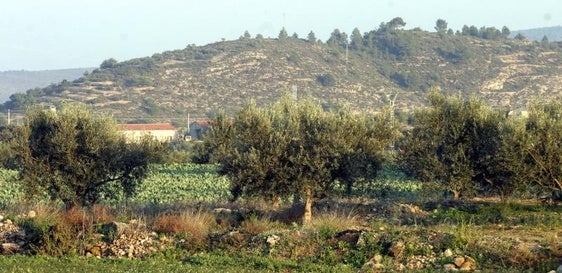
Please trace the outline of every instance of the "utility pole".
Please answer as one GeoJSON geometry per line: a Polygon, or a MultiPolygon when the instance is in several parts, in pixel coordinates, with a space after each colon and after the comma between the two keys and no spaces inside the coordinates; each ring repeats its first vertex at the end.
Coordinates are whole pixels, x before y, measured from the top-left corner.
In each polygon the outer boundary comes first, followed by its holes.
{"type": "Polygon", "coordinates": [[[11,123],[11,113],[9,108],[8,110],[7,119],[8,125],[12,124],[11,123]]]}

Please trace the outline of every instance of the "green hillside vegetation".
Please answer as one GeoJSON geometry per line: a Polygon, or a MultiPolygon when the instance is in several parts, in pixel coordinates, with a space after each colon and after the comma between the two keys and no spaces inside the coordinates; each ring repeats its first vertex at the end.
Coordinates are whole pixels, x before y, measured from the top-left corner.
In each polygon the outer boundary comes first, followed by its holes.
{"type": "Polygon", "coordinates": [[[448,94],[479,95],[492,106],[513,109],[524,107],[535,98],[543,98],[557,95],[562,91],[561,50],[558,44],[546,41],[538,42],[508,38],[510,32],[508,28],[465,26],[460,30],[447,29],[446,20],[436,21],[436,32],[423,31],[418,28],[405,29],[406,23],[398,17],[366,33],[354,28],[350,36],[336,28],[326,42],[317,41],[312,30],[306,39],[289,36],[283,28],[278,38],[266,38],[258,34],[255,39],[247,32],[237,40],[219,42],[202,46],[190,45],[183,49],[157,53],[148,57],[119,62],[113,59],[105,60],[97,69],[75,81],[65,81],[40,89],[29,90],[25,93],[13,95],[1,109],[21,110],[34,103],[57,105],[64,101],[75,101],[90,105],[97,111],[113,115],[120,122],[170,121],[185,125],[188,114],[193,118],[208,118],[221,109],[232,115],[251,99],[259,106],[269,105],[288,91],[296,92],[299,96],[310,95],[327,109],[335,109],[347,104],[353,111],[376,112],[383,105],[388,105],[390,98],[396,96],[396,110],[404,112],[426,103],[426,92],[431,87],[438,87],[448,94]]]}
{"type": "Polygon", "coordinates": [[[63,80],[72,80],[77,79],[83,76],[84,72],[93,70],[93,68],[77,68],[73,69],[50,70],[36,71],[4,71],[0,72],[0,102],[4,102],[8,100],[11,95],[18,92],[23,92],[32,88],[40,88],[48,86],[50,84],[55,84],[60,82],[63,80]]]}

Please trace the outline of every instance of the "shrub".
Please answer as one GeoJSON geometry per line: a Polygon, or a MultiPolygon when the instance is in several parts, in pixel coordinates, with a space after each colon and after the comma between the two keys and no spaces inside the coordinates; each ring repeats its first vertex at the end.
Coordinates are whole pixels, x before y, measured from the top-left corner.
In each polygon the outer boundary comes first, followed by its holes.
{"type": "Polygon", "coordinates": [[[55,256],[62,256],[79,253],[86,232],[80,232],[72,225],[82,223],[83,220],[76,216],[77,210],[69,214],[63,215],[59,210],[42,206],[37,208],[37,212],[36,217],[20,219],[18,224],[24,229],[30,252],[33,254],[41,254],[55,256]],[[68,223],[66,220],[71,221],[73,224],[68,223]]]}
{"type": "Polygon", "coordinates": [[[322,86],[326,87],[330,87],[335,85],[335,78],[330,74],[325,74],[317,76],[317,80],[322,86]]]}
{"type": "Polygon", "coordinates": [[[168,214],[159,216],[154,220],[153,229],[157,232],[173,235],[186,236],[186,247],[189,249],[198,249],[203,246],[209,233],[216,224],[214,215],[198,210],[187,210],[180,214],[168,214]]]}

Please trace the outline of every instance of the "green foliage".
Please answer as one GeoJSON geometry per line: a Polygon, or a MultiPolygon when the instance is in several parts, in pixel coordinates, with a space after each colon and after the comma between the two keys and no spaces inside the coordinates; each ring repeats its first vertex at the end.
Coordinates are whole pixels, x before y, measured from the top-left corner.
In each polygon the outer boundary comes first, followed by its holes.
{"type": "Polygon", "coordinates": [[[448,24],[447,23],[444,19],[438,19],[436,22],[435,29],[438,33],[443,34],[447,31],[448,24]]]}
{"type": "Polygon", "coordinates": [[[439,47],[438,46],[436,50],[439,55],[440,56],[455,64],[465,63],[472,58],[472,54],[468,48],[468,47],[465,46],[461,44],[459,45],[439,47]]]}
{"type": "Polygon", "coordinates": [[[361,33],[358,28],[354,28],[350,37],[350,49],[355,50],[362,50],[364,46],[363,45],[363,38],[361,33]]]}
{"type": "Polygon", "coordinates": [[[528,166],[519,172],[546,191],[562,191],[562,147],[560,146],[562,133],[562,103],[558,100],[553,100],[546,103],[537,103],[532,106],[527,120],[525,126],[525,132],[518,138],[516,143],[523,152],[522,156],[519,160],[528,164],[528,166]]]}
{"type": "Polygon", "coordinates": [[[226,174],[231,180],[231,191],[235,199],[241,196],[260,196],[275,202],[278,197],[287,197],[297,193],[307,194],[307,198],[326,195],[333,189],[335,179],[341,179],[351,184],[363,177],[370,177],[380,169],[384,156],[384,150],[392,141],[395,135],[385,116],[381,115],[375,120],[360,116],[355,116],[343,110],[338,113],[323,112],[321,106],[307,101],[296,103],[287,95],[283,100],[266,109],[257,108],[252,102],[239,112],[233,124],[220,134],[229,134],[217,157],[222,165],[221,173],[226,174]]]}
{"type": "Polygon", "coordinates": [[[133,87],[148,86],[152,85],[153,82],[152,79],[151,79],[147,77],[136,77],[134,78],[125,80],[124,85],[127,87],[133,87]]]}
{"type": "Polygon", "coordinates": [[[77,230],[73,230],[71,226],[66,224],[59,213],[53,211],[45,212],[34,218],[27,218],[20,220],[19,224],[25,232],[31,253],[61,257],[62,256],[77,254],[80,243],[77,230]]]}
{"type": "Polygon", "coordinates": [[[322,86],[326,87],[330,87],[335,85],[335,79],[333,75],[329,74],[321,74],[323,75],[318,75],[316,79],[322,86]]]}
{"type": "Polygon", "coordinates": [[[331,34],[330,38],[326,41],[326,44],[333,47],[337,48],[341,48],[345,49],[348,44],[348,37],[346,33],[345,32],[341,32],[339,29],[335,29],[331,34]]]}
{"type": "Polygon", "coordinates": [[[162,109],[161,108],[156,101],[150,98],[144,98],[142,101],[142,106],[141,106],[143,111],[151,115],[158,115],[162,113],[162,109]]]}
{"type": "Polygon", "coordinates": [[[285,28],[283,27],[280,32],[278,36],[278,38],[280,41],[288,39],[288,34],[285,28]]]}
{"type": "Polygon", "coordinates": [[[415,115],[413,128],[398,145],[398,155],[403,168],[426,182],[436,181],[440,183],[443,188],[453,193],[455,199],[463,195],[470,195],[475,194],[482,184],[487,183],[498,190],[502,198],[514,189],[512,184],[515,173],[504,168],[512,159],[509,154],[503,152],[502,147],[512,144],[503,141],[502,127],[505,117],[501,112],[491,110],[480,100],[475,98],[465,101],[459,97],[447,98],[434,89],[429,96],[431,108],[418,111],[415,115]]]}
{"type": "MultiPolygon", "coordinates": [[[[137,194],[127,199],[128,202],[139,204],[173,204],[179,202],[223,202],[229,200],[231,197],[229,190],[229,182],[226,177],[218,175],[219,166],[215,165],[187,164],[160,165],[144,179],[142,185],[139,186],[137,194]]],[[[113,198],[108,201],[118,203],[125,200],[125,195],[118,198],[113,198]]]]}
{"type": "Polygon", "coordinates": [[[20,178],[27,194],[34,196],[40,195],[46,192],[54,200],[60,200],[68,207],[79,205],[85,206],[96,203],[102,194],[109,195],[115,194],[121,191],[128,195],[133,194],[148,170],[149,164],[158,160],[163,149],[163,145],[149,138],[144,138],[139,142],[127,143],[123,135],[117,131],[114,121],[105,117],[97,117],[80,105],[65,105],[57,112],[47,111],[37,107],[28,111],[26,115],[26,123],[20,127],[14,147],[20,173],[20,178]]]}
{"type": "Polygon", "coordinates": [[[0,126],[0,168],[16,169],[13,148],[13,141],[17,133],[17,127],[13,125],[7,125],[5,126],[0,126]]]}
{"type": "Polygon", "coordinates": [[[0,169],[0,208],[6,207],[7,205],[14,204],[18,203],[24,197],[24,193],[20,186],[17,182],[17,178],[18,172],[14,170],[0,169]]]}
{"type": "Polygon", "coordinates": [[[109,58],[111,59],[104,60],[100,65],[100,69],[110,69],[114,67],[118,62],[118,61],[113,58],[109,58]]]}
{"type": "Polygon", "coordinates": [[[307,41],[311,43],[315,44],[317,43],[317,39],[314,32],[312,31],[310,31],[307,37],[307,41]]]}

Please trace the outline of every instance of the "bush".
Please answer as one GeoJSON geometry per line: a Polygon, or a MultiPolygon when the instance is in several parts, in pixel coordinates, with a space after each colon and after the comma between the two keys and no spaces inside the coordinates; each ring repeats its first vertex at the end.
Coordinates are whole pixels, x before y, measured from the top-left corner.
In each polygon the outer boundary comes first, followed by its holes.
{"type": "Polygon", "coordinates": [[[92,226],[84,221],[77,211],[71,211],[67,214],[62,213],[56,209],[44,207],[38,207],[36,216],[32,218],[25,218],[20,220],[18,224],[24,229],[29,248],[30,254],[40,254],[60,257],[65,255],[78,254],[82,248],[81,247],[87,234],[86,229],[89,231],[92,226]]]}
{"type": "Polygon", "coordinates": [[[40,196],[47,192],[52,200],[60,200],[69,208],[77,205],[84,206],[92,205],[98,202],[102,196],[110,197],[122,192],[129,196],[133,194],[148,172],[149,164],[160,160],[161,154],[164,148],[162,144],[148,137],[138,142],[128,143],[125,138],[117,129],[114,121],[108,118],[94,117],[90,111],[79,105],[66,105],[58,112],[47,111],[37,107],[29,111],[26,116],[26,123],[19,128],[18,136],[15,141],[14,149],[24,189],[29,196],[40,196]]]}
{"type": "Polygon", "coordinates": [[[317,80],[322,86],[326,87],[330,87],[335,85],[335,78],[330,74],[325,74],[317,76],[317,80]]]}

